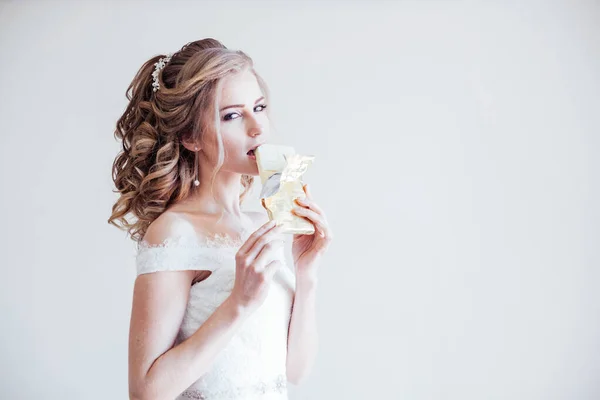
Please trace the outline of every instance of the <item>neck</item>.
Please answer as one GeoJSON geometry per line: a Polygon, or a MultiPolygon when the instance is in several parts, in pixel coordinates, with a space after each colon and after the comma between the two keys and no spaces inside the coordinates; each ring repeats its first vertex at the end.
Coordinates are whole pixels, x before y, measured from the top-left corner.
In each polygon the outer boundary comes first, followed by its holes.
{"type": "Polygon", "coordinates": [[[239,197],[242,189],[241,178],[242,174],[221,170],[218,172],[214,179],[214,183],[211,186],[212,174],[213,172],[208,165],[201,165],[199,179],[200,185],[195,188],[190,196],[185,201],[186,205],[196,212],[211,215],[217,215],[222,216],[227,214],[232,217],[238,219],[242,219],[242,214],[239,197]]]}

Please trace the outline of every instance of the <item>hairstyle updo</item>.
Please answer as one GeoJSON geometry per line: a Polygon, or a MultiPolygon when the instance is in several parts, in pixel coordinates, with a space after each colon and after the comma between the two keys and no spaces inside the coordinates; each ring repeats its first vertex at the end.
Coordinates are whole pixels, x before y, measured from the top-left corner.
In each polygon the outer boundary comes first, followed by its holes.
{"type": "MultiPolygon", "coordinates": [[[[142,65],[126,91],[126,96],[129,101],[125,111],[116,124],[115,137],[122,142],[122,148],[112,165],[112,179],[120,196],[114,205],[108,223],[128,231],[133,240],[140,242],[149,225],[172,204],[181,201],[191,194],[195,177],[195,153],[183,147],[183,142],[200,141],[205,132],[215,131],[218,145],[218,161],[211,180],[211,189],[216,175],[223,164],[225,155],[219,124],[218,102],[223,77],[248,69],[255,75],[266,99],[270,96],[264,80],[255,72],[252,59],[242,51],[229,49],[215,39],[208,38],[188,43],[173,54],[170,60],[158,75],[160,89],[153,91],[153,65],[165,56],[157,55],[142,65]],[[127,216],[131,213],[136,219],[132,222],[128,221],[127,216]]],[[[241,181],[243,190],[239,195],[242,203],[254,180],[252,175],[242,175],[241,181]]]]}

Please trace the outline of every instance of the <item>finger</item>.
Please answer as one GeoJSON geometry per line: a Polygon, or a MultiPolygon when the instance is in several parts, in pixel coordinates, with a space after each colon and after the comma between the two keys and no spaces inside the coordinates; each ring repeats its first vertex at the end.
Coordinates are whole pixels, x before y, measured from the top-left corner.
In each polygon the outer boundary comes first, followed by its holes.
{"type": "Polygon", "coordinates": [[[264,246],[262,248],[260,252],[254,260],[253,264],[257,271],[262,271],[269,264],[273,261],[280,259],[280,252],[283,247],[283,242],[275,240],[271,241],[264,246]]]}
{"type": "Polygon", "coordinates": [[[296,201],[299,205],[306,207],[313,210],[319,214],[325,219],[326,219],[324,211],[317,205],[314,201],[307,198],[303,199],[298,198],[296,201]]]}
{"type": "Polygon", "coordinates": [[[283,229],[283,226],[277,226],[264,234],[259,238],[257,240],[251,249],[246,253],[246,257],[252,264],[259,255],[265,246],[272,242],[278,241],[282,242],[283,238],[281,234],[283,229]]]}
{"type": "Polygon", "coordinates": [[[247,254],[249,250],[251,250],[254,245],[259,238],[266,233],[270,231],[276,227],[276,222],[277,221],[273,220],[268,222],[263,225],[251,235],[248,238],[238,251],[238,254],[247,254]]]}
{"type": "Polygon", "coordinates": [[[327,234],[328,230],[327,224],[323,217],[312,210],[305,208],[299,207],[295,207],[292,211],[297,215],[304,217],[308,219],[315,224],[316,228],[324,234],[320,236],[323,236],[327,234]]]}
{"type": "Polygon", "coordinates": [[[308,184],[305,184],[303,187],[303,189],[306,194],[308,198],[312,198],[312,194],[308,187],[308,184]]]}

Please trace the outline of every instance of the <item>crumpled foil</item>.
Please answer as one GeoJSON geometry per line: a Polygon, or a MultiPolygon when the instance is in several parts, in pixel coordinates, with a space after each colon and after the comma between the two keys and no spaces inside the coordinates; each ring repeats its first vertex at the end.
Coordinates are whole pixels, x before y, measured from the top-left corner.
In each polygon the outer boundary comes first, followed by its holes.
{"type": "Polygon", "coordinates": [[[263,183],[263,187],[260,194],[261,203],[267,211],[270,220],[276,220],[278,226],[283,226],[283,232],[297,234],[314,234],[315,228],[312,222],[305,218],[294,214],[290,211],[297,206],[294,199],[304,199],[306,195],[303,189],[303,182],[301,178],[313,161],[315,157],[306,155],[293,154],[285,157],[286,164],[281,172],[275,172],[263,183]]]}

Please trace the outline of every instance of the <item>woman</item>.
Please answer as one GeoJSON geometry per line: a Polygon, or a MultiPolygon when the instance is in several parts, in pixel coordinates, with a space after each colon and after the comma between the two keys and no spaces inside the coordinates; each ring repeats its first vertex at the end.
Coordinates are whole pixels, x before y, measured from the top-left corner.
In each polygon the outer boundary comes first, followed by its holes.
{"type": "Polygon", "coordinates": [[[108,223],[126,228],[137,243],[137,277],[134,284],[129,347],[129,389],[131,399],[287,399],[287,381],[297,384],[308,374],[317,352],[315,307],[316,275],[320,259],[333,239],[324,213],[313,200],[305,185],[306,199],[299,201],[294,213],[314,223],[315,235],[294,235],[292,246],[293,268],[286,266],[281,228],[268,221],[266,213],[242,212],[241,203],[259,172],[253,150],[269,138],[268,89],[254,69],[252,61],[244,52],[230,50],[212,38],[186,44],[174,55],[152,58],[141,67],[127,91],[128,107],[117,123],[116,136],[124,145],[113,166],[113,179],[120,194],[108,223]],[[124,217],[132,212],[137,220],[132,224],[124,217]]]}

